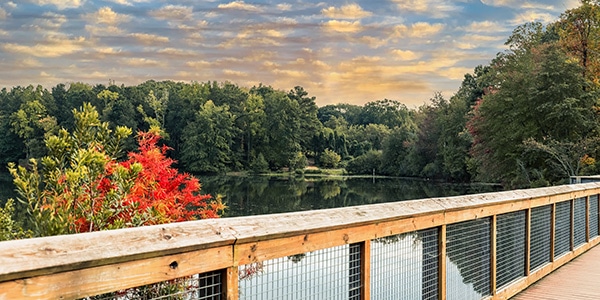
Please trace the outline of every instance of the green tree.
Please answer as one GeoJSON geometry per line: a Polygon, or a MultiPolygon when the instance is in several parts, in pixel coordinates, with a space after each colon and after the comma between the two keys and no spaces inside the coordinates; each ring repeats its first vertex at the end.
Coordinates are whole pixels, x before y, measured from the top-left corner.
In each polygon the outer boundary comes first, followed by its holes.
{"type": "Polygon", "coordinates": [[[411,116],[410,110],[403,104],[395,100],[384,99],[366,103],[360,115],[360,125],[379,124],[384,125],[389,128],[393,128],[397,126],[402,126],[405,122],[410,122],[411,116]]]}
{"type": "MultiPolygon", "coordinates": [[[[476,161],[480,178],[484,180],[500,181],[514,185],[525,185],[540,178],[531,178],[538,173],[552,181],[560,180],[557,175],[550,173],[544,159],[533,152],[524,153],[523,143],[529,139],[541,141],[555,140],[562,144],[588,138],[595,130],[595,117],[593,113],[594,95],[584,89],[586,82],[578,64],[569,60],[555,43],[518,43],[518,49],[501,55],[494,61],[494,89],[489,92],[477,106],[469,124],[474,140],[472,152],[476,161]]],[[[539,41],[542,34],[539,28],[534,31],[529,31],[529,35],[518,39],[539,41]]]]}
{"type": "Polygon", "coordinates": [[[416,129],[407,125],[400,127],[395,127],[387,137],[383,140],[382,162],[381,171],[385,174],[400,176],[411,176],[409,165],[408,158],[411,149],[411,145],[414,143],[416,136],[416,129]]]}
{"type": "Polygon", "coordinates": [[[336,168],[340,162],[341,160],[341,156],[332,150],[328,149],[324,149],[326,150],[321,154],[320,163],[321,161],[321,166],[327,168],[336,168]]]}
{"type": "Polygon", "coordinates": [[[316,97],[308,97],[308,92],[304,90],[304,88],[300,86],[296,86],[293,90],[289,91],[287,95],[289,99],[298,103],[299,120],[300,124],[299,133],[299,142],[301,149],[305,152],[311,148],[310,146],[312,137],[321,130],[322,125],[317,116],[318,108],[315,102],[316,97]]]}
{"type": "Polygon", "coordinates": [[[33,100],[22,103],[18,111],[14,112],[10,117],[10,122],[13,132],[23,139],[26,149],[26,158],[37,157],[42,157],[45,153],[44,140],[47,135],[54,133],[57,129],[57,123],[55,118],[49,115],[46,109],[40,101],[36,100],[33,100]]]}
{"type": "Polygon", "coordinates": [[[219,173],[226,172],[229,168],[230,160],[232,155],[231,146],[235,131],[233,124],[234,120],[228,106],[217,106],[209,99],[196,114],[194,119],[190,121],[183,131],[182,144],[181,162],[190,172],[205,173],[219,173]]]}
{"type": "Polygon", "coordinates": [[[558,21],[552,24],[556,30],[560,39],[560,43],[571,57],[574,57],[582,67],[582,71],[583,77],[591,81],[597,86],[600,84],[600,63],[599,59],[600,47],[600,7],[597,1],[591,0],[581,0],[581,6],[565,11],[560,17],[558,21]]]}
{"type": "Polygon", "coordinates": [[[276,169],[289,166],[289,162],[293,159],[297,152],[301,150],[299,142],[300,138],[300,121],[299,106],[298,102],[290,100],[288,96],[282,92],[266,86],[261,85],[252,89],[251,93],[262,97],[264,101],[264,110],[266,118],[264,125],[264,131],[265,135],[264,139],[260,145],[256,145],[255,149],[258,153],[262,153],[272,169],[276,169]]]}
{"type": "Polygon", "coordinates": [[[349,161],[346,167],[347,171],[352,174],[373,174],[374,172],[377,174],[381,174],[382,158],[382,151],[371,150],[366,153],[355,158],[349,161]]]}

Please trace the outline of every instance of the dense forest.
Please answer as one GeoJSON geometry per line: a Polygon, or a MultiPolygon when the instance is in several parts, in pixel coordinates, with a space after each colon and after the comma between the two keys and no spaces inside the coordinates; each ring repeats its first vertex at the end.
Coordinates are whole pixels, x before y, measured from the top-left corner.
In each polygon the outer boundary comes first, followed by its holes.
{"type": "MultiPolygon", "coordinates": [[[[437,92],[427,104],[412,110],[398,101],[386,99],[368,102],[364,105],[337,104],[318,107],[313,96],[300,85],[284,92],[265,85],[241,87],[231,82],[196,82],[148,81],[135,86],[72,83],[56,85],[50,89],[33,85],[0,90],[0,127],[4,133],[0,138],[0,165],[46,155],[46,137],[57,134],[60,128],[74,129],[73,111],[90,102],[97,110],[101,119],[113,127],[126,126],[135,131],[146,131],[151,127],[161,127],[164,144],[170,148],[169,155],[177,161],[180,170],[198,174],[238,171],[262,172],[282,169],[301,170],[310,162],[325,168],[344,167],[349,173],[420,177],[466,182],[473,181],[497,182],[512,187],[540,186],[558,183],[573,175],[595,174],[600,166],[596,159],[600,153],[599,107],[600,69],[600,5],[595,1],[584,0],[580,7],[564,12],[556,22],[550,24],[530,23],[517,27],[506,43],[508,49],[500,53],[487,65],[477,66],[471,74],[466,74],[457,92],[447,99],[437,92]]],[[[125,144],[128,151],[137,148],[132,136],[125,144]]]]}

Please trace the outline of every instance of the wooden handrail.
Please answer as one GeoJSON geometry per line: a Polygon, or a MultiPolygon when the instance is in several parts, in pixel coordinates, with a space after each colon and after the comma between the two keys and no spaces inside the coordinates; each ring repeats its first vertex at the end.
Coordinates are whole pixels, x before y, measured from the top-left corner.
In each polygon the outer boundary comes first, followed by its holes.
{"type": "MultiPolygon", "coordinates": [[[[280,214],[204,220],[107,231],[0,242],[0,299],[27,298],[54,298],[59,295],[65,299],[89,296],[220,269],[231,275],[237,266],[352,243],[361,243],[377,238],[441,226],[443,233],[445,225],[541,206],[600,193],[600,183],[580,184],[442,198],[437,198],[280,214]]],[[[443,291],[445,283],[440,282],[443,291]]]]}

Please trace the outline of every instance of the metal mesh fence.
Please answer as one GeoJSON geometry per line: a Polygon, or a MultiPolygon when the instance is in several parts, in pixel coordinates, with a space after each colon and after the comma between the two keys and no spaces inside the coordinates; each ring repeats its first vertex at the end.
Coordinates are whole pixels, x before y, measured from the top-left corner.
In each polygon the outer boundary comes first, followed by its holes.
{"type": "Polygon", "coordinates": [[[332,299],[360,299],[360,245],[354,244],[319,250],[312,252],[285,257],[239,267],[240,273],[239,288],[240,299],[332,299]]]}
{"type": "Polygon", "coordinates": [[[496,256],[497,272],[496,278],[498,289],[525,275],[525,255],[526,233],[526,211],[518,211],[511,213],[503,214],[497,216],[496,256]]]}
{"type": "Polygon", "coordinates": [[[599,214],[598,216],[599,210],[599,200],[598,195],[592,195],[594,196],[590,196],[589,212],[589,216],[590,238],[594,237],[599,235],[599,214]]]}
{"type": "Polygon", "coordinates": [[[438,295],[438,228],[424,230],[381,238],[372,241],[371,246],[371,299],[437,299],[438,295]]]}
{"type": "Polygon", "coordinates": [[[586,214],[587,216],[586,207],[587,198],[579,198],[574,200],[574,215],[573,213],[574,221],[574,247],[577,247],[581,245],[586,243],[586,214]]]}
{"type": "Polygon", "coordinates": [[[102,300],[188,300],[216,300],[225,299],[222,295],[222,273],[218,271],[214,271],[192,276],[158,283],[129,289],[87,298],[85,299],[102,300]]]}
{"type": "Polygon", "coordinates": [[[447,226],[447,272],[446,276],[447,294],[447,299],[457,299],[461,300],[478,299],[490,294],[490,217],[481,219],[452,224],[447,226]]]}
{"type": "Polygon", "coordinates": [[[555,228],[555,246],[554,253],[556,258],[570,251],[571,241],[571,202],[569,201],[562,202],[556,203],[555,228]]]}
{"type": "Polygon", "coordinates": [[[537,207],[531,209],[531,226],[530,249],[530,270],[533,270],[545,264],[550,262],[551,240],[551,225],[552,221],[551,216],[552,209],[551,205],[545,205],[547,206],[537,207]]]}

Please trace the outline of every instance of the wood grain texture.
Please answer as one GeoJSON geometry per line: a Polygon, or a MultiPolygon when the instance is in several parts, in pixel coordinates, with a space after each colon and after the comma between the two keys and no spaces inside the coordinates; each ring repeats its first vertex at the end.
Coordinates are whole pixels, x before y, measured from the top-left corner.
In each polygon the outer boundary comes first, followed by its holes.
{"type": "Polygon", "coordinates": [[[595,247],[542,279],[511,299],[516,300],[537,300],[541,299],[548,300],[562,300],[567,299],[572,300],[583,299],[587,300],[600,298],[600,285],[598,279],[600,276],[600,247],[595,247]]]}

